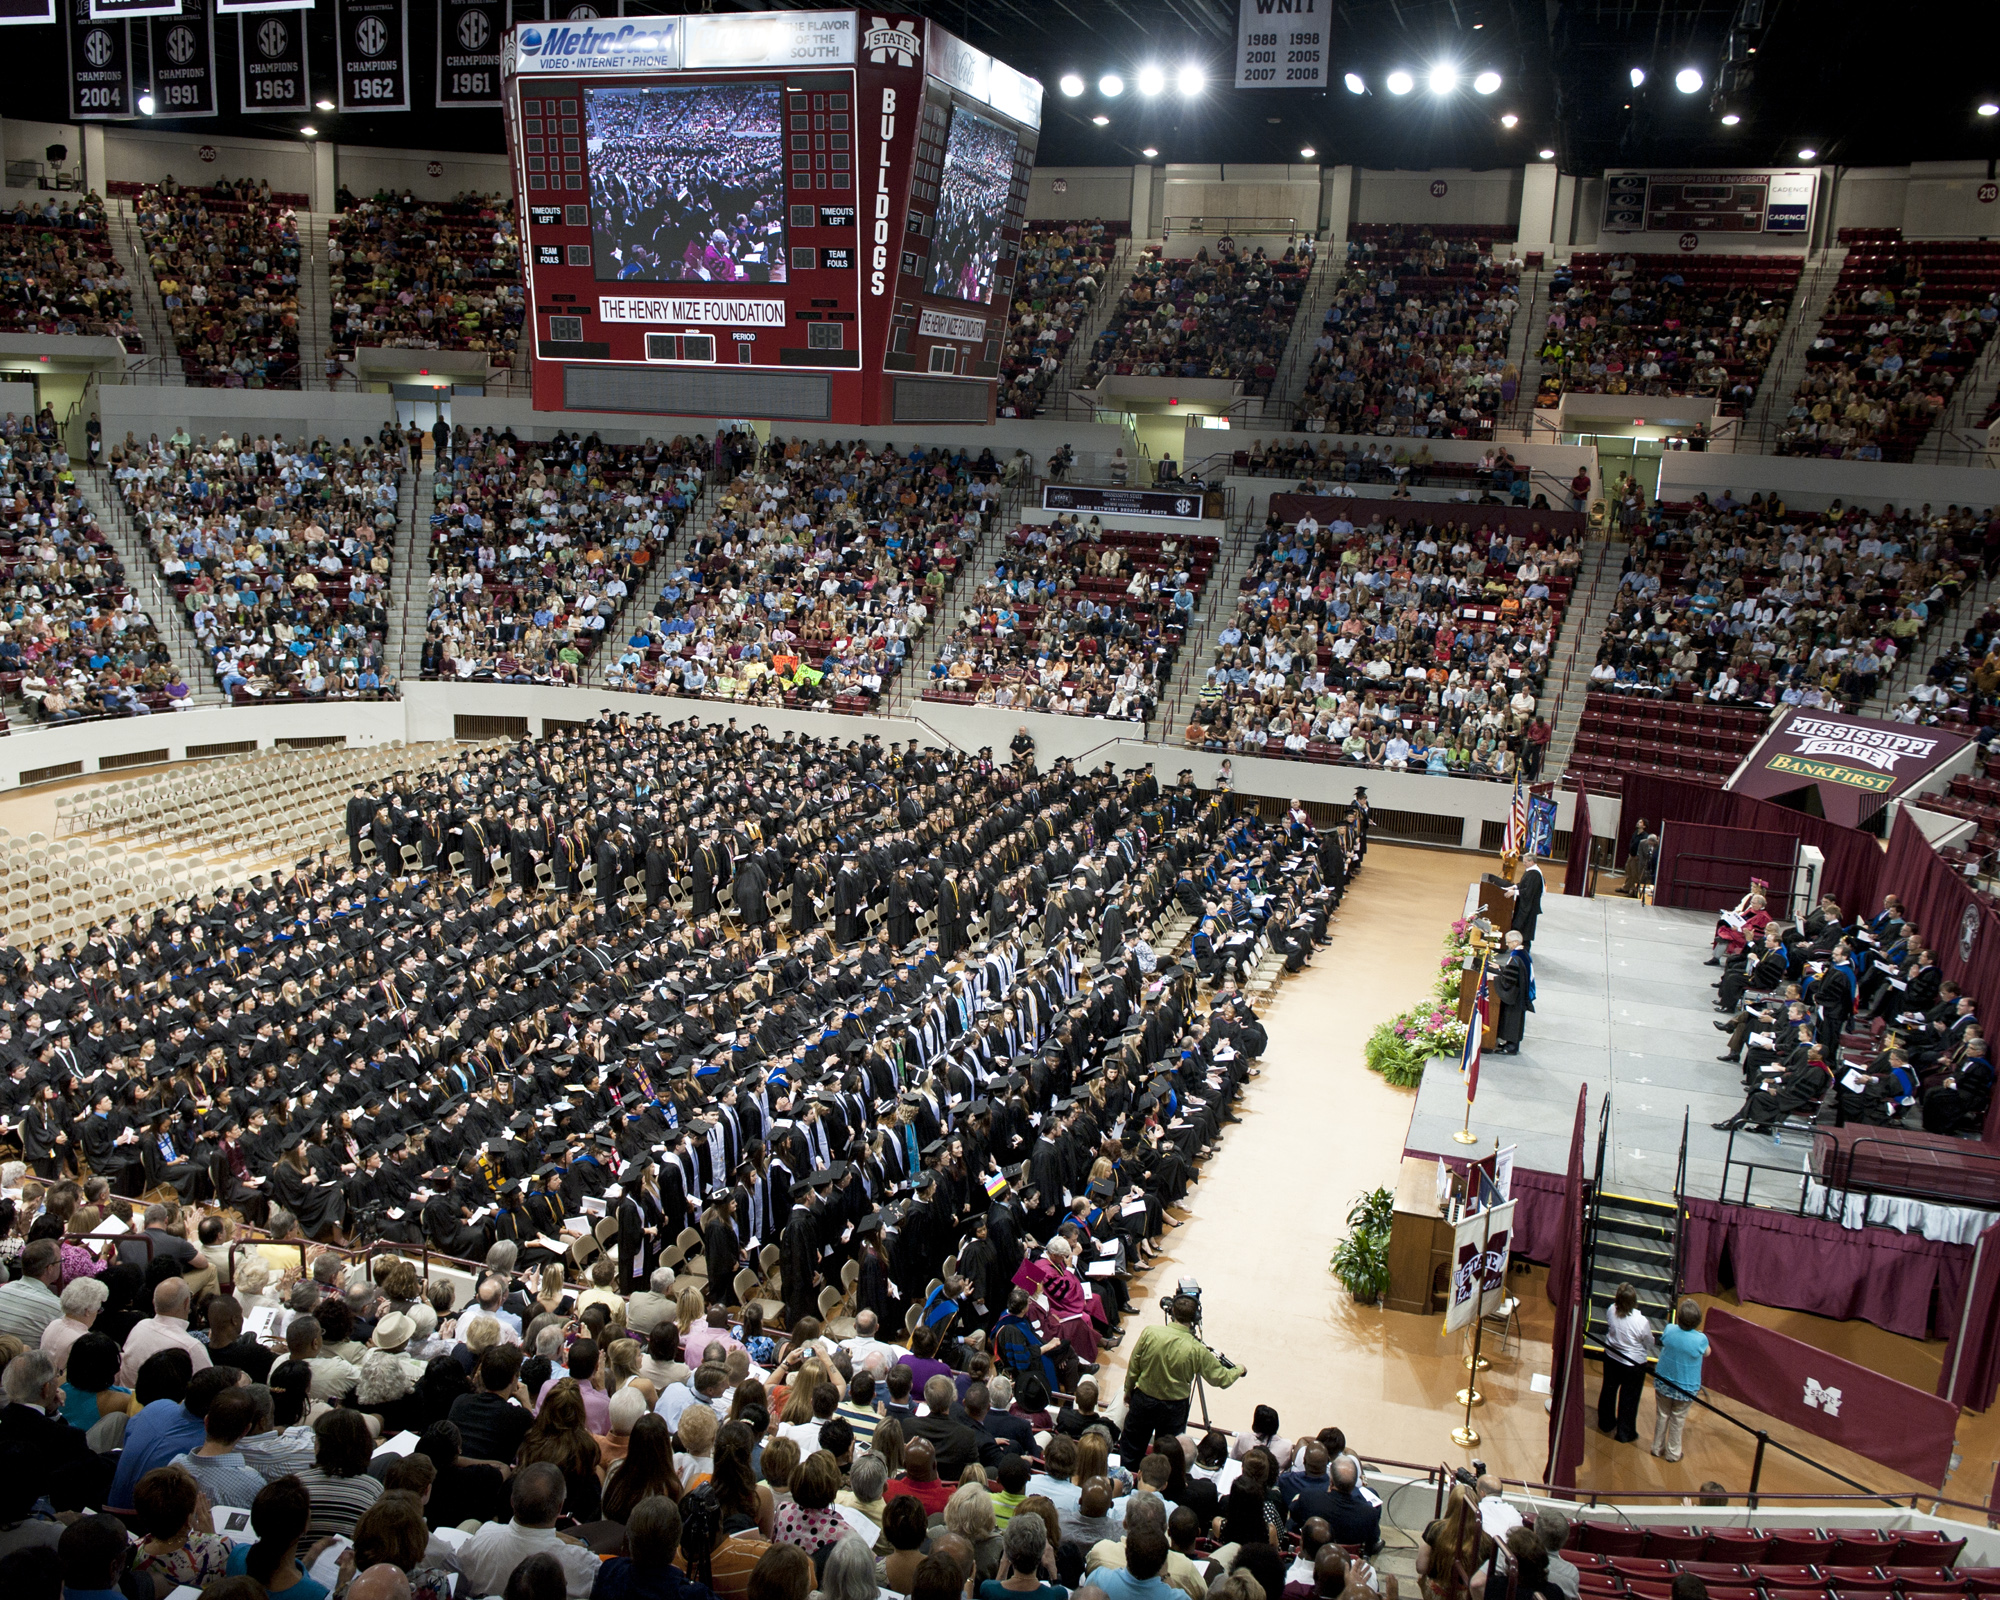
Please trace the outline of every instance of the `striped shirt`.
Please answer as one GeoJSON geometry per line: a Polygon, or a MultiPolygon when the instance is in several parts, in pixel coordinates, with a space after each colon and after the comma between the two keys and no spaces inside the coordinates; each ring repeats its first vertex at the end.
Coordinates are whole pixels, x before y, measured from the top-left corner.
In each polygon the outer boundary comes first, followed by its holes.
{"type": "Polygon", "coordinates": [[[296,1475],[310,1494],[312,1514],[307,1533],[310,1538],[334,1534],[351,1537],[358,1517],[372,1505],[383,1491],[382,1481],[363,1473],[348,1477],[330,1476],[317,1467],[310,1467],[296,1475]]]}

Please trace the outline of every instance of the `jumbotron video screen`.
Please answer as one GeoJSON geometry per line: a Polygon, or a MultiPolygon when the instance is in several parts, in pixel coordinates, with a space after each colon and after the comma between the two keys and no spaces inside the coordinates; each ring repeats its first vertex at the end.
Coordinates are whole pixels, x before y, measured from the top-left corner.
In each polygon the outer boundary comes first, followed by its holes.
{"type": "Polygon", "coordinates": [[[584,118],[590,164],[593,241],[599,281],[746,283],[786,282],[782,86],[775,82],[740,81],[704,84],[586,88],[584,118]]]}
{"type": "Polygon", "coordinates": [[[1007,196],[1012,185],[1019,140],[1006,129],[961,107],[953,111],[946,143],[927,286],[930,292],[983,305],[992,298],[994,274],[1003,246],[1007,196]]]}
{"type": "Polygon", "coordinates": [[[694,421],[725,417],[857,425],[990,422],[1042,108],[1041,85],[923,20],[845,10],[569,19],[515,27],[508,38],[505,102],[510,155],[525,232],[534,403],[538,409],[633,413],[694,421]]]}

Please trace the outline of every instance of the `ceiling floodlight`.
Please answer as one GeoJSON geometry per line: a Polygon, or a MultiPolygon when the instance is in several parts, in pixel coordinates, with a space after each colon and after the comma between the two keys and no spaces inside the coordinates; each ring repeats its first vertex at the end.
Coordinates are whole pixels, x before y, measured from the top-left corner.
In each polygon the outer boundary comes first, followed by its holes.
{"type": "Polygon", "coordinates": [[[1101,113],[1091,118],[1095,126],[1102,127],[1108,126],[1110,121],[1109,117],[1101,113]]]}
{"type": "Polygon", "coordinates": [[[1675,78],[1675,84],[1680,93],[1690,95],[1698,92],[1704,87],[1704,78],[1700,71],[1691,67],[1686,67],[1679,70],[1675,78]]]}
{"type": "Polygon", "coordinates": [[[1459,73],[1455,66],[1448,64],[1437,64],[1427,74],[1427,85],[1431,93],[1441,96],[1451,94],[1459,84],[1459,73]]]}
{"type": "Polygon", "coordinates": [[[1084,79],[1077,73],[1072,72],[1063,75],[1059,81],[1059,88],[1066,97],[1074,98],[1083,95],[1086,86],[1084,79]]]}
{"type": "Polygon", "coordinates": [[[1472,86],[1476,92],[1482,95],[1489,95],[1497,91],[1502,83],[1501,75],[1496,71],[1488,70],[1480,73],[1474,78],[1472,86]]]}
{"type": "Polygon", "coordinates": [[[1509,112],[1502,115],[1500,121],[1503,128],[1511,130],[1518,126],[1520,120],[1517,114],[1509,112]]]}
{"type": "Polygon", "coordinates": [[[1149,64],[1141,68],[1137,75],[1136,84],[1138,90],[1143,96],[1156,96],[1164,90],[1166,81],[1164,73],[1158,66],[1149,64]]]}
{"type": "Polygon", "coordinates": [[[1363,77],[1358,73],[1349,71],[1344,75],[1344,82],[1347,90],[1354,95],[1361,95],[1366,93],[1366,83],[1363,77]]]}
{"type": "Polygon", "coordinates": [[[1205,74],[1202,68],[1196,65],[1190,64],[1182,67],[1176,75],[1176,89],[1184,97],[1192,97],[1200,94],[1205,87],[1205,74]]]}
{"type": "Polygon", "coordinates": [[[1098,87],[1101,94],[1109,98],[1115,98],[1123,93],[1125,86],[1123,78],[1115,73],[1106,73],[1098,80],[1098,87]]]}
{"type": "Polygon", "coordinates": [[[1414,89],[1414,78],[1409,72],[1398,69],[1387,76],[1385,83],[1391,93],[1400,96],[1409,94],[1414,89]]]}
{"type": "Polygon", "coordinates": [[[1636,66],[1630,69],[1629,78],[1631,86],[1635,89],[1642,87],[1647,80],[1648,74],[1644,68],[1636,66]]]}

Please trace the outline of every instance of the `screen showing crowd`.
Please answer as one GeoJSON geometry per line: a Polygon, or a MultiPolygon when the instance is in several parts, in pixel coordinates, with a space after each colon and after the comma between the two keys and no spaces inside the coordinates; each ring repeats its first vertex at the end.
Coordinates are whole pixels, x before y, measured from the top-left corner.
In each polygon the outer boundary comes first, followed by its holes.
{"type": "Polygon", "coordinates": [[[930,258],[927,292],[985,304],[992,295],[1015,166],[1017,139],[1005,128],[960,108],[954,110],[948,134],[930,258]]]}
{"type": "Polygon", "coordinates": [[[786,280],[780,86],[765,81],[646,87],[590,87],[585,90],[585,128],[589,155],[595,273],[599,280],[775,284],[786,280]]]}

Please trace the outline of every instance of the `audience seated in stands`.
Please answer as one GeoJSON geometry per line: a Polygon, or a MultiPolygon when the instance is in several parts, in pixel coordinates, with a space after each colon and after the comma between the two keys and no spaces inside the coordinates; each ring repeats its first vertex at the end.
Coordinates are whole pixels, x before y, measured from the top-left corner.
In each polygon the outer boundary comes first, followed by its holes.
{"type": "Polygon", "coordinates": [[[282,435],[237,438],[226,430],[212,442],[179,429],[164,442],[155,435],[142,445],[131,434],[111,452],[110,475],[226,694],[235,699],[378,697],[394,688],[384,681],[385,601],[405,457],[393,424],[380,439],[289,441],[282,435]]]}
{"type": "Polygon", "coordinates": [[[1063,224],[1023,234],[1001,364],[996,415],[1003,417],[1032,417],[1038,415],[1075,336],[1098,297],[1118,247],[1111,229],[1102,222],[1063,224]]]}
{"type": "Polygon", "coordinates": [[[635,591],[646,586],[678,525],[698,495],[715,453],[706,437],[619,447],[558,432],[546,445],[460,428],[434,483],[423,676],[576,683],[604,640],[617,638],[620,614],[635,591]]]}
{"type": "Polygon", "coordinates": [[[1956,598],[1978,567],[1987,522],[1966,508],[1870,511],[1838,501],[1822,513],[1790,510],[1777,498],[1754,493],[1746,504],[1727,494],[1654,507],[1634,536],[1590,681],[1594,689],[1698,696],[1715,703],[1857,707],[1873,696],[1897,661],[1956,598]]]}
{"type": "Polygon", "coordinates": [[[1775,446],[1778,454],[1908,462],[1984,349],[2000,313],[2000,249],[1986,242],[1919,244],[1872,236],[1852,242],[1805,359],[1806,368],[1783,420],[1775,446]]]}
{"type": "Polygon", "coordinates": [[[80,199],[51,197],[36,207],[18,199],[11,210],[0,210],[0,329],[48,334],[112,335],[125,340],[129,351],[140,347],[133,317],[133,285],[118,262],[106,228],[103,202],[93,193],[80,199]]]}
{"type": "Polygon", "coordinates": [[[206,189],[186,188],[170,177],[145,189],[132,201],[141,237],[178,349],[182,372],[188,386],[299,388],[299,280],[300,254],[296,212],[291,204],[278,202],[247,179],[206,189]]]}
{"type": "Polygon", "coordinates": [[[28,720],[50,722],[133,715],[174,708],[188,693],[156,629],[130,587],[124,567],[82,497],[53,424],[53,413],[25,424],[11,417],[0,422],[0,606],[0,691],[19,695],[28,720]]]}
{"type": "Polygon", "coordinates": [[[1050,523],[1025,525],[1010,534],[994,572],[962,608],[957,627],[941,648],[925,698],[964,699],[995,707],[1144,721],[1156,707],[1217,555],[1213,538],[1104,529],[1096,516],[1084,521],[1066,512],[1050,523]]]}
{"type": "Polygon", "coordinates": [[[338,213],[329,227],[328,257],[332,280],[331,334],[335,345],[349,351],[362,346],[482,351],[494,367],[510,367],[519,341],[524,312],[519,243],[508,198],[467,193],[448,203],[419,202],[407,190],[400,198],[386,191],[361,201],[342,188],[338,213]]]}
{"type": "Polygon", "coordinates": [[[718,477],[715,509],[687,547],[668,556],[650,617],[634,628],[609,680],[647,692],[742,700],[748,703],[861,711],[876,701],[908,657],[977,545],[991,505],[1004,495],[1003,468],[992,452],[870,450],[863,442],[816,444],[775,436],[759,450],[739,435],[718,477]]]}
{"type": "Polygon", "coordinates": [[[1754,398],[1777,337],[1784,327],[1801,268],[1800,257],[1750,255],[1697,257],[1578,252],[1555,270],[1547,289],[1551,306],[1541,337],[1542,380],[1537,406],[1554,407],[1564,393],[1712,396],[1720,403],[1720,415],[1741,416],[1754,398]]]}
{"type": "Polygon", "coordinates": [[[1293,425],[1304,431],[1411,437],[1489,438],[1499,409],[1514,400],[1520,374],[1506,359],[1509,334],[1519,307],[1518,273],[1495,261],[1490,241],[1454,242],[1422,228],[1396,228],[1382,238],[1350,242],[1346,275],[1335,290],[1314,345],[1293,425]]]}
{"type": "Polygon", "coordinates": [[[1097,337],[1081,387],[1093,388],[1111,376],[1165,376],[1239,380],[1246,395],[1268,395],[1314,257],[1311,241],[1289,244],[1276,262],[1259,246],[1244,254],[1226,234],[1213,249],[1201,244],[1191,259],[1168,260],[1150,251],[1138,267],[1106,329],[1097,337]]]}
{"type": "Polygon", "coordinates": [[[1434,520],[1413,502],[1408,522],[1378,516],[1360,528],[1341,514],[1323,527],[1311,513],[1288,525],[1271,512],[1234,614],[1223,626],[1182,737],[1189,746],[1488,778],[1509,779],[1525,753],[1531,778],[1541,746],[1526,737],[1535,724],[1549,655],[1580,555],[1577,536],[1554,537],[1538,523],[1516,535],[1447,514],[1434,520]]]}

